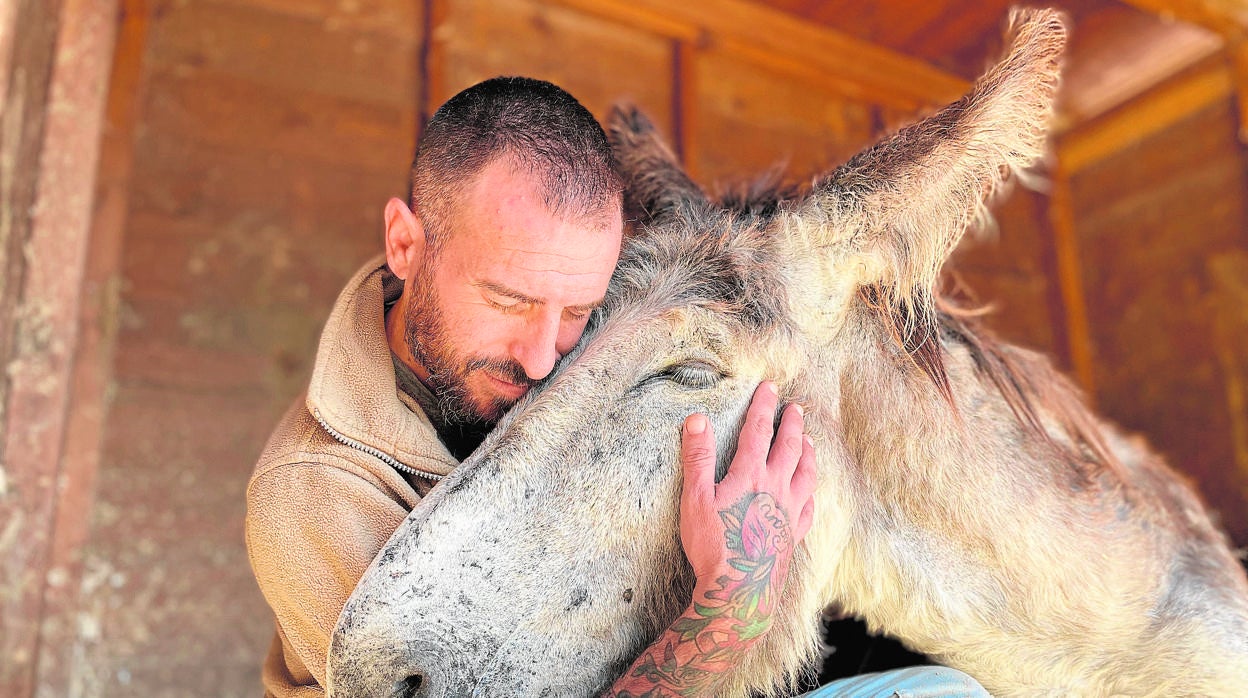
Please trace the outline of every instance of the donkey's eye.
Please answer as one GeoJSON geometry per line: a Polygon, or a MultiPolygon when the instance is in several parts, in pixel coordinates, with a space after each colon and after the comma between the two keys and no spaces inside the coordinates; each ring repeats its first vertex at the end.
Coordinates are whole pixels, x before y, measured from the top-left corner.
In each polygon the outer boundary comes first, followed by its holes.
{"type": "Polygon", "coordinates": [[[663,369],[657,376],[688,388],[699,389],[711,388],[725,376],[722,372],[710,364],[699,361],[689,361],[683,363],[675,364],[663,369]]]}

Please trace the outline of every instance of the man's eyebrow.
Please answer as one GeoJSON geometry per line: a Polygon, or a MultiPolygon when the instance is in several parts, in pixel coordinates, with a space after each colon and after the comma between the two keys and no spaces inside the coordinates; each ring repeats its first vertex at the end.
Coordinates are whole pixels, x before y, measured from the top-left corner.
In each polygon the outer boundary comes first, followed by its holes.
{"type": "Polygon", "coordinates": [[[537,298],[506,286],[500,283],[488,280],[479,280],[474,283],[475,286],[482,288],[496,294],[534,305],[541,305],[545,303],[544,299],[537,298]]]}
{"type": "Polygon", "coordinates": [[[570,309],[579,312],[587,313],[591,312],[602,305],[606,297],[590,303],[577,305],[567,307],[570,309]]]}
{"type": "MultiPolygon", "coordinates": [[[[473,285],[495,294],[514,299],[518,301],[534,305],[543,305],[547,302],[543,299],[534,297],[495,281],[485,280],[478,280],[473,285]]],[[[602,305],[606,297],[593,302],[568,307],[569,309],[580,312],[590,312],[602,305]]]]}

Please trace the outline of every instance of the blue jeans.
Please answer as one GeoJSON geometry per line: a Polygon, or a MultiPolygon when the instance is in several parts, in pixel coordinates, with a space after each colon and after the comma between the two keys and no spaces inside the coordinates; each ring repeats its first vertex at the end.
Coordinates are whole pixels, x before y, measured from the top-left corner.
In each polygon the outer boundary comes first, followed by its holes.
{"type": "Polygon", "coordinates": [[[991,698],[989,693],[971,677],[957,670],[941,666],[917,666],[878,673],[866,674],[837,680],[802,695],[801,698],[991,698]]]}

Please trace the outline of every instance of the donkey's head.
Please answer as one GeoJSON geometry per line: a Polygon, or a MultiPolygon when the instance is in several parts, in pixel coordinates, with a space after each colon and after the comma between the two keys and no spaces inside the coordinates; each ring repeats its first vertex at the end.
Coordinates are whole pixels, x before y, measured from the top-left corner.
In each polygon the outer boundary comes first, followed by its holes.
{"type": "Polygon", "coordinates": [[[792,679],[815,654],[817,611],[835,596],[833,578],[854,522],[854,457],[839,446],[842,378],[846,365],[863,352],[892,357],[901,371],[916,370],[906,351],[937,377],[939,368],[923,361],[922,339],[932,333],[932,289],[938,269],[1009,171],[1028,166],[1041,156],[1065,31],[1054,12],[1029,12],[1013,15],[1009,54],[958,103],[864,152],[822,179],[800,200],[752,197],[726,204],[713,202],[684,174],[649,122],[633,111],[617,111],[610,126],[637,221],[604,304],[582,342],[551,377],[510,412],[483,445],[414,510],[366,574],[341,617],[330,654],[330,686],[334,695],[586,695],[603,688],[685,607],[691,583],[677,537],[679,429],[683,418],[695,410],[708,414],[720,439],[720,458],[726,463],[751,394],[761,379],[775,379],[784,398],[807,405],[807,424],[819,451],[820,481],[815,525],[793,566],[774,627],[744,658],[724,694],[770,689],[792,679]]]}

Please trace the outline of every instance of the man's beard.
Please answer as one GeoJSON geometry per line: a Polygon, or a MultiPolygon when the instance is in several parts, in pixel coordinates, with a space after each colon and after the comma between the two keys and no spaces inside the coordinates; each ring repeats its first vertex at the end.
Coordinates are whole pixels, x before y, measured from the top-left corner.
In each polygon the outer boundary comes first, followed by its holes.
{"type": "Polygon", "coordinates": [[[428,373],[427,386],[438,401],[442,426],[456,428],[462,432],[488,431],[515,401],[499,396],[491,397],[486,405],[477,404],[470,393],[467,381],[472,372],[483,370],[517,385],[530,387],[536,382],[528,377],[522,366],[513,360],[478,356],[464,356],[457,352],[449,339],[436,291],[425,275],[411,281],[416,285],[411,300],[404,312],[405,324],[404,339],[413,357],[428,373]]]}

